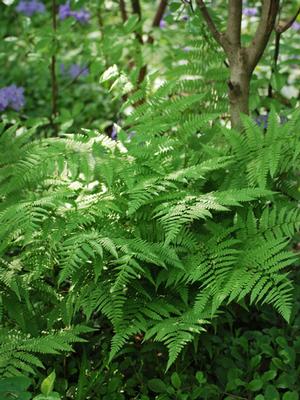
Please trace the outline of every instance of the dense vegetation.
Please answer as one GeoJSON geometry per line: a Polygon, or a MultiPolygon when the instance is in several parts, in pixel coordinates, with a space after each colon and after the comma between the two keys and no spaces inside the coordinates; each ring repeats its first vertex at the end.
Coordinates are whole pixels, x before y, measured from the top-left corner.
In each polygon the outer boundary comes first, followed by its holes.
{"type": "Polygon", "coordinates": [[[0,66],[2,72],[0,90],[0,253],[0,399],[42,400],[203,399],[297,400],[299,396],[300,327],[299,240],[300,79],[299,6],[293,1],[184,1],[109,0],[64,2],[29,0],[3,0],[0,4],[0,66]]]}

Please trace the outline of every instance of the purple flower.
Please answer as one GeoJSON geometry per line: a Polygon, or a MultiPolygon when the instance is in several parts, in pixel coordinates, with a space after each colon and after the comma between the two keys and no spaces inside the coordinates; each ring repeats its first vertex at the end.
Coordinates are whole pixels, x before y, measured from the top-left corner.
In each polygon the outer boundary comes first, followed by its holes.
{"type": "Polygon", "coordinates": [[[296,21],[292,24],[291,28],[292,26],[292,29],[297,31],[300,30],[300,23],[296,21]]]}
{"type": "MultiPolygon", "coordinates": [[[[255,120],[256,124],[264,129],[266,129],[268,128],[268,124],[269,114],[263,114],[265,115],[261,115],[257,116],[255,120]]],[[[288,121],[288,118],[285,116],[284,115],[280,115],[279,117],[280,121],[280,124],[283,125],[288,121]]]]}
{"type": "Polygon", "coordinates": [[[45,5],[37,0],[20,0],[20,1],[17,7],[16,6],[16,11],[21,13],[29,17],[36,13],[44,13],[46,10],[45,5]]]}
{"type": "Polygon", "coordinates": [[[89,71],[87,66],[81,66],[78,64],[72,64],[70,67],[68,72],[71,78],[76,78],[79,76],[80,76],[84,77],[88,75],[89,71]]]}
{"type": "Polygon", "coordinates": [[[159,24],[159,27],[163,29],[164,28],[166,27],[166,22],[162,19],[159,24]]]}
{"type": "Polygon", "coordinates": [[[257,8],[253,7],[245,7],[243,10],[243,15],[247,16],[251,17],[249,16],[254,16],[258,14],[257,8]]]}
{"type": "Polygon", "coordinates": [[[187,15],[183,15],[185,16],[182,16],[181,20],[186,22],[187,21],[189,20],[189,16],[187,15]]]}
{"type": "Polygon", "coordinates": [[[267,129],[268,125],[268,114],[264,114],[266,115],[259,115],[255,120],[256,124],[264,129],[267,129]]]}
{"type": "Polygon", "coordinates": [[[0,111],[4,111],[6,108],[10,108],[14,110],[18,111],[23,107],[25,102],[24,95],[24,88],[20,87],[18,87],[15,85],[11,85],[0,89],[0,111]]]}
{"type": "Polygon", "coordinates": [[[68,0],[67,3],[59,6],[59,13],[58,11],[59,17],[62,21],[63,20],[71,16],[72,14],[70,6],[70,2],[68,0]]]}
{"type": "Polygon", "coordinates": [[[5,88],[1,89],[0,90],[0,111],[4,111],[8,106],[9,101],[8,100],[7,96],[6,95],[5,88]]]}
{"type": "Polygon", "coordinates": [[[74,11],[72,12],[72,16],[79,22],[83,24],[88,23],[90,18],[90,14],[87,10],[83,9],[78,10],[80,11],[74,11]]]}
{"type": "Polygon", "coordinates": [[[69,68],[67,68],[65,64],[61,64],[60,67],[61,73],[66,76],[67,75],[73,79],[74,79],[80,76],[83,77],[87,76],[89,74],[89,70],[87,66],[85,65],[75,64],[71,64],[69,68]]]}
{"type": "Polygon", "coordinates": [[[69,17],[73,17],[79,22],[85,24],[83,23],[88,23],[88,22],[90,18],[90,14],[87,10],[83,9],[83,8],[77,11],[72,11],[70,5],[70,1],[68,1],[64,4],[59,6],[59,17],[62,21],[63,20],[69,17]]]}

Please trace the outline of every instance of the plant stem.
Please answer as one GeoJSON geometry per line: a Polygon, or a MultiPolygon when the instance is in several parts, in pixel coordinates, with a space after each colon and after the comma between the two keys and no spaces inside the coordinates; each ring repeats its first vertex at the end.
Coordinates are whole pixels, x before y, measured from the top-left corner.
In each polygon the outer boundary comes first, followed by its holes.
{"type": "Polygon", "coordinates": [[[56,0],[52,0],[52,31],[54,38],[53,37],[54,45],[54,51],[51,58],[51,88],[52,86],[51,101],[52,107],[51,114],[51,118],[50,118],[54,136],[57,136],[58,132],[57,130],[57,126],[55,122],[55,119],[57,115],[57,107],[58,89],[56,73],[56,32],[57,28],[56,13],[56,0]]]}
{"type": "MultiPolygon", "coordinates": [[[[275,31],[275,46],[273,58],[273,63],[271,73],[271,78],[273,74],[277,72],[277,67],[279,55],[280,47],[281,32],[275,31]]],[[[268,89],[268,97],[271,98],[273,97],[273,90],[271,82],[270,83],[268,89]]]]}
{"type": "Polygon", "coordinates": [[[124,0],[119,0],[119,7],[120,9],[123,22],[126,22],[128,18],[127,14],[126,7],[124,0]]]}

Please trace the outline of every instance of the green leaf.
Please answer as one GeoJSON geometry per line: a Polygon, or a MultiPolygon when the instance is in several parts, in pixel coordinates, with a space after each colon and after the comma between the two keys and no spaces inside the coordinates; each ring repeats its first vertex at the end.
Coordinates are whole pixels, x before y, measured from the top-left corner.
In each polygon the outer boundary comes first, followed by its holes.
{"type": "Polygon", "coordinates": [[[283,396],[282,400],[297,400],[299,399],[299,395],[298,394],[296,391],[288,391],[290,392],[286,392],[283,396]]]}
{"type": "Polygon", "coordinates": [[[173,1],[170,5],[169,7],[171,12],[176,12],[182,5],[182,3],[181,2],[177,2],[173,1]]]}
{"type": "Polygon", "coordinates": [[[124,26],[125,33],[129,34],[130,33],[134,32],[137,28],[139,23],[139,17],[136,15],[131,15],[125,23],[124,26]]]}
{"type": "Polygon", "coordinates": [[[283,370],[285,367],[285,366],[282,361],[282,360],[276,357],[275,356],[272,360],[272,362],[276,368],[281,369],[283,370]]]}
{"type": "Polygon", "coordinates": [[[33,398],[33,400],[61,400],[61,396],[57,392],[53,392],[48,395],[41,394],[33,398]]]}
{"type": "Polygon", "coordinates": [[[279,400],[280,398],[279,392],[277,391],[276,387],[272,385],[268,385],[266,388],[264,395],[265,396],[265,400],[279,400]]]}
{"type": "Polygon", "coordinates": [[[268,371],[267,371],[262,375],[262,379],[265,383],[271,380],[273,380],[276,376],[277,375],[277,371],[275,370],[270,370],[268,371]]]}
{"type": "Polygon", "coordinates": [[[296,374],[295,374],[290,371],[290,373],[284,372],[281,373],[276,382],[278,388],[283,389],[290,389],[294,384],[296,380],[296,374]]]}
{"type": "Polygon", "coordinates": [[[262,379],[258,378],[254,379],[248,384],[248,389],[251,391],[257,391],[259,390],[263,387],[263,383],[262,379]]]}
{"type": "Polygon", "coordinates": [[[28,378],[24,376],[18,376],[16,377],[11,377],[3,379],[0,380],[0,392],[21,392],[26,391],[31,384],[31,380],[28,378]]]}
{"type": "Polygon", "coordinates": [[[251,369],[256,369],[260,363],[262,358],[261,355],[258,354],[253,357],[252,357],[250,361],[250,365],[251,369]]]}
{"type": "Polygon", "coordinates": [[[56,376],[55,369],[49,376],[44,379],[41,385],[41,390],[42,394],[47,395],[49,395],[53,390],[55,380],[56,376]]]}
{"type": "Polygon", "coordinates": [[[100,78],[99,83],[103,83],[108,81],[119,76],[119,73],[118,68],[116,64],[114,64],[114,65],[110,67],[104,72],[100,78]]]}
{"type": "Polygon", "coordinates": [[[160,379],[155,378],[148,381],[148,385],[149,389],[156,393],[166,393],[167,391],[167,387],[165,383],[160,379]]]}
{"type": "Polygon", "coordinates": [[[274,90],[276,91],[280,91],[284,85],[286,81],[286,76],[278,72],[277,72],[272,76],[271,80],[271,84],[274,90]]]}
{"type": "Polygon", "coordinates": [[[171,376],[171,381],[173,386],[177,389],[179,389],[181,386],[181,380],[179,374],[176,372],[174,372],[171,376]]]}
{"type": "Polygon", "coordinates": [[[202,371],[198,371],[195,376],[197,381],[198,381],[199,384],[207,383],[205,382],[207,381],[202,371]]]}

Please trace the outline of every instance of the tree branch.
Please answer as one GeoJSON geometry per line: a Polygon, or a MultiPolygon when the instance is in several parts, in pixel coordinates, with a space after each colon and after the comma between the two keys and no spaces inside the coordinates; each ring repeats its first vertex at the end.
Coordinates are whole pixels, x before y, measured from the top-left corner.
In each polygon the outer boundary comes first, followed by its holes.
{"type": "Polygon", "coordinates": [[[203,0],[197,0],[197,4],[202,15],[206,23],[214,38],[224,49],[226,51],[224,44],[223,35],[219,32],[214,23],[211,17],[203,0]]]}
{"type": "Polygon", "coordinates": [[[138,16],[140,20],[142,15],[141,10],[140,1],[138,0],[131,0],[132,8],[133,13],[138,15],[138,16]]]}
{"type": "Polygon", "coordinates": [[[168,2],[168,0],[161,0],[159,5],[158,7],[152,23],[152,27],[159,27],[161,21],[165,12],[168,2]]]}
{"type": "MultiPolygon", "coordinates": [[[[276,72],[277,70],[278,59],[279,57],[280,45],[281,35],[289,29],[296,20],[298,16],[300,13],[300,6],[298,10],[296,13],[289,21],[284,24],[283,24],[279,22],[275,27],[275,43],[274,54],[273,59],[272,74],[276,72]]],[[[268,89],[268,97],[272,98],[273,96],[273,89],[271,84],[270,82],[268,89]]]]}
{"type": "Polygon", "coordinates": [[[241,33],[242,11],[242,0],[229,0],[228,5],[228,16],[226,34],[227,38],[230,43],[235,49],[240,48],[241,44],[241,33]]]}
{"type": "Polygon", "coordinates": [[[251,43],[247,49],[247,53],[248,57],[250,71],[252,72],[263,54],[275,25],[276,18],[279,10],[279,0],[264,0],[262,8],[262,13],[260,21],[254,37],[251,43]]]}
{"type": "MultiPolygon", "coordinates": [[[[57,107],[58,89],[56,73],[56,57],[55,53],[54,53],[51,58],[51,89],[52,87],[51,94],[51,107],[52,107],[50,120],[53,130],[54,136],[57,136],[57,126],[55,122],[55,119],[57,115],[57,107]]],[[[56,0],[52,0],[52,30],[54,35],[54,39],[55,43],[54,44],[56,50],[56,40],[57,40],[56,35],[57,26],[56,13],[57,13],[56,0]]]]}
{"type": "MultiPolygon", "coordinates": [[[[131,0],[132,10],[135,15],[136,13],[140,21],[142,17],[141,5],[140,7],[140,1],[138,0],[131,0]]],[[[137,40],[141,43],[139,44],[144,44],[143,38],[141,32],[136,31],[136,33],[135,33],[137,40]]]]}
{"type": "Polygon", "coordinates": [[[126,8],[125,1],[123,0],[119,0],[119,6],[123,22],[126,22],[128,18],[126,8]]]}
{"type": "MultiPolygon", "coordinates": [[[[159,5],[157,9],[154,17],[152,23],[152,27],[155,28],[159,27],[164,14],[168,4],[168,0],[161,0],[159,5]]],[[[149,33],[147,43],[149,44],[153,44],[154,40],[152,35],[150,34],[149,33]]]]}
{"type": "Polygon", "coordinates": [[[281,34],[288,30],[293,24],[296,20],[298,16],[300,13],[300,7],[299,7],[297,12],[296,13],[289,21],[284,24],[282,24],[279,22],[275,28],[275,30],[276,32],[281,34]]]}
{"type": "MultiPolygon", "coordinates": [[[[276,73],[277,69],[278,60],[279,56],[280,46],[281,33],[276,30],[275,33],[275,43],[273,59],[273,63],[271,71],[272,75],[271,74],[271,78],[273,74],[276,73]]],[[[271,80],[268,87],[268,97],[271,98],[273,97],[273,88],[271,82],[271,80]]]]}

